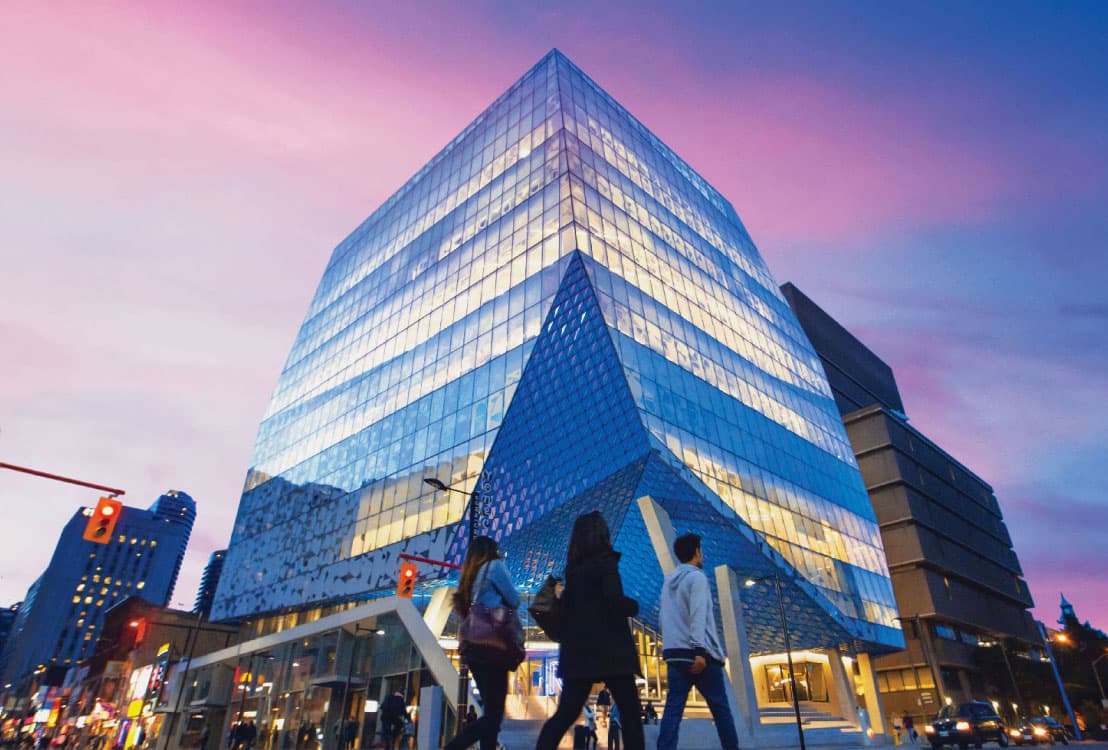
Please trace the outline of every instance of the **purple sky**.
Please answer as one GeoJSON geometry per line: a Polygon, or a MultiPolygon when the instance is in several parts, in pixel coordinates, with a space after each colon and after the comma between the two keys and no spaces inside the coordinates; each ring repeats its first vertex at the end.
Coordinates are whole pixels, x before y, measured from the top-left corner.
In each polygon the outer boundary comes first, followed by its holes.
{"type": "MultiPolygon", "coordinates": [[[[166,488],[184,489],[198,500],[199,518],[175,599],[191,605],[206,555],[227,542],[259,420],[332,247],[552,46],[561,49],[733,201],[779,282],[792,281],[894,366],[912,423],[995,487],[1042,618],[1053,622],[1062,588],[1080,615],[1108,628],[1105,449],[1108,438],[1108,252],[1108,12],[1103,4],[825,3],[698,4],[689,12],[672,3],[454,3],[397,12],[371,3],[46,3],[0,2],[0,352],[0,459],[127,488],[127,502],[145,507],[166,488]]],[[[98,493],[0,472],[0,602],[17,601],[45,565],[64,520],[98,493]]]]}

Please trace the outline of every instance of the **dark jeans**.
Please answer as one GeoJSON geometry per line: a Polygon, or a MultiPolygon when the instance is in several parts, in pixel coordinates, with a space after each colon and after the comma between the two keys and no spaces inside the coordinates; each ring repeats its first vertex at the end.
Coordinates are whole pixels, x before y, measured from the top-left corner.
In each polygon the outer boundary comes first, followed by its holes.
{"type": "Polygon", "coordinates": [[[737,733],[730,708],[722,665],[713,661],[701,673],[694,675],[689,672],[689,664],[682,662],[667,662],[668,692],[659,731],[657,750],[676,750],[679,728],[690,689],[695,686],[707,702],[715,723],[722,750],[739,750],[737,733]]]}
{"type": "MultiPolygon", "coordinates": [[[[556,711],[543,726],[536,744],[536,750],[555,750],[565,733],[577,720],[592,688],[593,680],[565,680],[556,711]]],[[[641,708],[633,674],[603,679],[610,691],[623,719],[622,733],[626,750],[644,750],[645,746],[641,717],[641,708]]]]}
{"type": "Polygon", "coordinates": [[[444,750],[462,750],[479,741],[481,750],[496,750],[498,736],[504,714],[508,685],[508,671],[504,668],[475,664],[469,666],[482,700],[484,712],[478,719],[465,726],[462,731],[444,746],[444,750]]]}
{"type": "Polygon", "coordinates": [[[609,721],[608,732],[608,750],[620,750],[621,728],[621,724],[613,721],[609,721]]]}

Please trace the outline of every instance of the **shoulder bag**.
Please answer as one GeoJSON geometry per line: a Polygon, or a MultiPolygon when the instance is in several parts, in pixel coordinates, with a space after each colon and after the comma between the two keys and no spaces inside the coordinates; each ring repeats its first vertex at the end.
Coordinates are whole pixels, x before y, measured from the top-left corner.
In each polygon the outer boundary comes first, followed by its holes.
{"type": "MultiPolygon", "coordinates": [[[[468,613],[459,627],[459,653],[470,663],[494,664],[514,671],[525,658],[524,637],[522,626],[515,610],[504,606],[494,607],[471,603],[468,613]]],[[[487,563],[474,585],[473,591],[478,593],[489,568],[487,563]]]]}
{"type": "Polygon", "coordinates": [[[534,620],[552,641],[560,642],[562,638],[563,624],[562,600],[557,596],[557,586],[560,580],[551,575],[546,580],[534,597],[528,611],[534,620]]]}

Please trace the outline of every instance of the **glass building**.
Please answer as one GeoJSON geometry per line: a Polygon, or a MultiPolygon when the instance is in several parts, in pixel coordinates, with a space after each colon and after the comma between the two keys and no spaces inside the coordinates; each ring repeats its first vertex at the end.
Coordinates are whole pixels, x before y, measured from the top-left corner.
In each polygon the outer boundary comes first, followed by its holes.
{"type": "MultiPolygon", "coordinates": [[[[262,421],[212,613],[217,620],[326,608],[394,591],[398,552],[459,559],[467,533],[465,494],[436,491],[422,481],[429,476],[481,497],[485,532],[501,540],[517,582],[531,588],[563,564],[570,526],[576,514],[599,507],[612,528],[627,589],[642,603],[644,626],[655,626],[662,573],[636,500],[647,495],[667,512],[676,530],[701,533],[709,565],[726,564],[742,575],[781,574],[794,644],[810,648],[847,645],[860,653],[886,650],[903,645],[879,529],[821,364],[731,204],[560,52],[551,51],[334,249],[262,421]]],[[[781,649],[778,610],[770,587],[758,587],[745,602],[748,637],[754,654],[781,649]]]]}

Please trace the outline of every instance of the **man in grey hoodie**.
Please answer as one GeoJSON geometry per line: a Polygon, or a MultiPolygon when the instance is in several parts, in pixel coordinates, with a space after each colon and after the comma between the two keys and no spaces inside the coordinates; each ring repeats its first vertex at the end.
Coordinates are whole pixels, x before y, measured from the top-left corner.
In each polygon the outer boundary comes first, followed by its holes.
{"type": "Polygon", "coordinates": [[[700,536],[690,533],[677,537],[672,548],[681,564],[665,577],[660,600],[660,619],[663,641],[663,657],[667,665],[668,692],[659,731],[657,750],[675,750],[681,721],[689,692],[695,686],[708,703],[723,750],[738,750],[738,738],[729,703],[723,666],[724,652],[717,629],[708,581],[702,569],[703,561],[700,536]]]}

